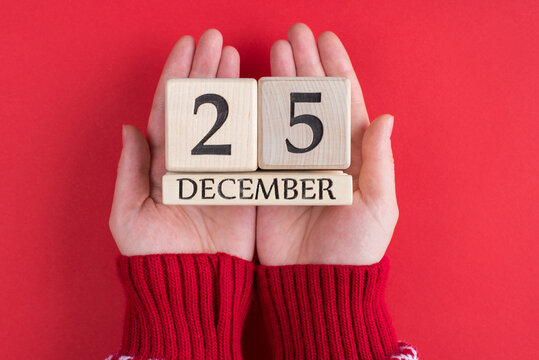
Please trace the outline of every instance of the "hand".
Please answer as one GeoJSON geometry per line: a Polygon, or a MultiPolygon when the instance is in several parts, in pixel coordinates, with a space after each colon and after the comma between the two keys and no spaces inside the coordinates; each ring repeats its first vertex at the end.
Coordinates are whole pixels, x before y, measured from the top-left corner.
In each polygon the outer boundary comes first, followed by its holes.
{"type": "Polygon", "coordinates": [[[279,40],[273,46],[271,52],[271,76],[344,76],[350,79],[352,100],[351,141],[352,162],[347,172],[354,177],[353,206],[307,207],[259,207],[257,217],[257,251],[260,262],[265,265],[302,264],[334,264],[369,265],[381,260],[391,239],[398,216],[398,210],[395,193],[394,170],[390,138],[393,122],[393,116],[384,115],[376,119],[370,124],[358,80],[346,51],[337,36],[331,32],[325,32],[320,35],[317,43],[310,29],[304,23],[291,26],[288,35],[289,40],[279,40]]]}
{"type": "Polygon", "coordinates": [[[133,126],[123,126],[123,149],[119,163],[113,203],[109,222],[111,231],[121,253],[127,256],[166,253],[207,253],[224,252],[248,260],[252,260],[254,249],[256,210],[254,206],[236,206],[232,207],[208,206],[166,206],[162,204],[162,194],[161,181],[165,171],[165,133],[164,128],[165,108],[165,87],[167,79],[188,77],[195,78],[237,78],[239,74],[239,54],[235,48],[228,46],[222,48],[223,37],[217,30],[209,29],[201,37],[197,45],[192,37],[184,36],[176,44],[172,50],[166,63],[157,87],[147,129],[148,143],[142,133],[133,126]]]}

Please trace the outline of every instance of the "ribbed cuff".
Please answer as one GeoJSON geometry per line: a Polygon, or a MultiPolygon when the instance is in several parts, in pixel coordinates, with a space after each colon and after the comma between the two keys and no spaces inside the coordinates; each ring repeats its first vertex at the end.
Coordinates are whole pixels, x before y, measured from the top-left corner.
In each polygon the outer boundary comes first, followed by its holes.
{"type": "Polygon", "coordinates": [[[274,359],[310,359],[345,359],[382,360],[399,349],[384,300],[384,293],[389,267],[388,258],[383,258],[381,262],[369,266],[321,265],[256,266],[258,292],[273,352],[274,359]]]}
{"type": "Polygon", "coordinates": [[[118,261],[121,279],[127,295],[127,308],[122,348],[118,355],[128,355],[140,359],[241,359],[241,334],[251,295],[254,267],[253,263],[222,253],[216,254],[172,254],[125,257],[121,256],[118,261]]]}

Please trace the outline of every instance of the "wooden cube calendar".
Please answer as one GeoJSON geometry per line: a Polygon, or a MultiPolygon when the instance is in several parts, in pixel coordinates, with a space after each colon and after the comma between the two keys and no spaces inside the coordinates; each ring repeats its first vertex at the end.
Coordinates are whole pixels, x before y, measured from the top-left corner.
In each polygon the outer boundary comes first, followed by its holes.
{"type": "Polygon", "coordinates": [[[348,78],[314,77],[310,78],[300,77],[267,77],[259,79],[258,98],[258,164],[261,169],[347,169],[350,164],[350,123],[351,119],[350,84],[348,78]]]}
{"type": "Polygon", "coordinates": [[[346,78],[292,78],[261,78],[258,83],[253,79],[172,79],[167,82],[166,95],[166,121],[165,128],[167,173],[162,178],[163,204],[174,205],[348,205],[352,203],[353,194],[352,177],[336,169],[346,169],[350,163],[350,84],[346,78]]]}
{"type": "Polygon", "coordinates": [[[166,128],[165,132],[166,146],[166,170],[171,171],[198,171],[211,172],[234,171],[252,171],[257,169],[257,135],[256,80],[252,79],[172,79],[167,82],[166,97],[166,128]]]}

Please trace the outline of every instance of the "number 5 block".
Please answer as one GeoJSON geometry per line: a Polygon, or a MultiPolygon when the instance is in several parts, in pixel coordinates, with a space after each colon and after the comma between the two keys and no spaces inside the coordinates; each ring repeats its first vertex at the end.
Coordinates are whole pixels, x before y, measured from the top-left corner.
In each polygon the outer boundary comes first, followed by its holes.
{"type": "Polygon", "coordinates": [[[252,79],[171,79],[167,81],[165,114],[166,170],[176,172],[193,171],[197,172],[252,171],[257,169],[257,135],[256,80],[252,79]]]}
{"type": "Polygon", "coordinates": [[[345,78],[317,77],[265,77],[258,81],[258,166],[263,169],[347,169],[350,164],[350,121],[351,109],[349,80],[345,78]]]}

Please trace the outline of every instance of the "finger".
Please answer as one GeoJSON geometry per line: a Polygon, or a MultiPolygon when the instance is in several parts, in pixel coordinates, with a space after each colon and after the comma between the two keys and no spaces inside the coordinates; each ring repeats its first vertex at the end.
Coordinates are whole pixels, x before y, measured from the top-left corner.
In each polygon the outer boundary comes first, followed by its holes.
{"type": "Polygon", "coordinates": [[[288,33],[288,37],[293,51],[293,55],[295,63],[296,71],[297,76],[307,76],[312,77],[321,76],[325,76],[325,73],[321,63],[315,39],[312,32],[308,26],[302,23],[298,23],[291,26],[288,33]]]}
{"type": "Polygon", "coordinates": [[[190,78],[213,78],[216,76],[222,50],[223,38],[220,32],[215,29],[209,29],[202,34],[199,40],[194,56],[190,74],[189,75],[190,78]]]}
{"type": "Polygon", "coordinates": [[[147,132],[151,150],[152,160],[152,167],[151,171],[152,177],[152,183],[160,184],[160,178],[164,172],[165,136],[165,103],[166,83],[169,78],[184,78],[188,76],[190,70],[195,48],[195,40],[190,36],[182,36],[177,42],[171,51],[165,64],[155,93],[151,112],[149,118],[147,132]]]}
{"type": "Polygon", "coordinates": [[[270,58],[271,72],[272,76],[279,77],[296,77],[296,72],[293,53],[291,45],[287,40],[277,40],[273,45],[270,52],[270,58]]]}
{"type": "Polygon", "coordinates": [[[353,176],[357,176],[361,167],[362,159],[361,149],[364,133],[369,124],[368,116],[360,85],[347,52],[339,38],[332,32],[326,31],[319,36],[318,41],[318,47],[322,63],[324,67],[326,74],[333,77],[345,77],[350,80],[351,90],[351,141],[352,149],[351,164],[347,172],[353,176]]]}
{"type": "Polygon", "coordinates": [[[177,42],[171,51],[165,64],[155,93],[151,112],[148,125],[148,137],[153,150],[153,146],[158,146],[164,144],[164,112],[166,84],[167,80],[171,78],[183,78],[188,76],[191,66],[195,45],[194,39],[190,36],[182,36],[177,42]]]}
{"type": "Polygon", "coordinates": [[[352,127],[352,133],[360,127],[364,131],[369,123],[368,116],[360,85],[347,52],[337,35],[330,31],[326,31],[319,36],[318,41],[318,48],[322,64],[327,75],[333,77],[345,77],[350,80],[351,88],[351,96],[353,120],[352,127]]]}
{"type": "Polygon", "coordinates": [[[389,115],[382,115],[374,120],[369,126],[365,133],[362,145],[362,154],[363,160],[359,176],[359,189],[363,199],[366,202],[396,203],[395,188],[394,165],[390,139],[393,126],[393,116],[389,115]]]}
{"type": "Polygon", "coordinates": [[[149,170],[150,164],[150,152],[148,144],[144,136],[135,126],[125,125],[122,129],[122,136],[123,146],[117,170],[117,176],[111,214],[111,225],[123,221],[131,215],[134,211],[138,210],[150,194],[149,170]]]}
{"type": "Polygon", "coordinates": [[[225,46],[222,51],[221,57],[218,68],[217,73],[217,78],[238,78],[240,74],[240,57],[238,51],[234,47],[230,46],[225,46]]]}

